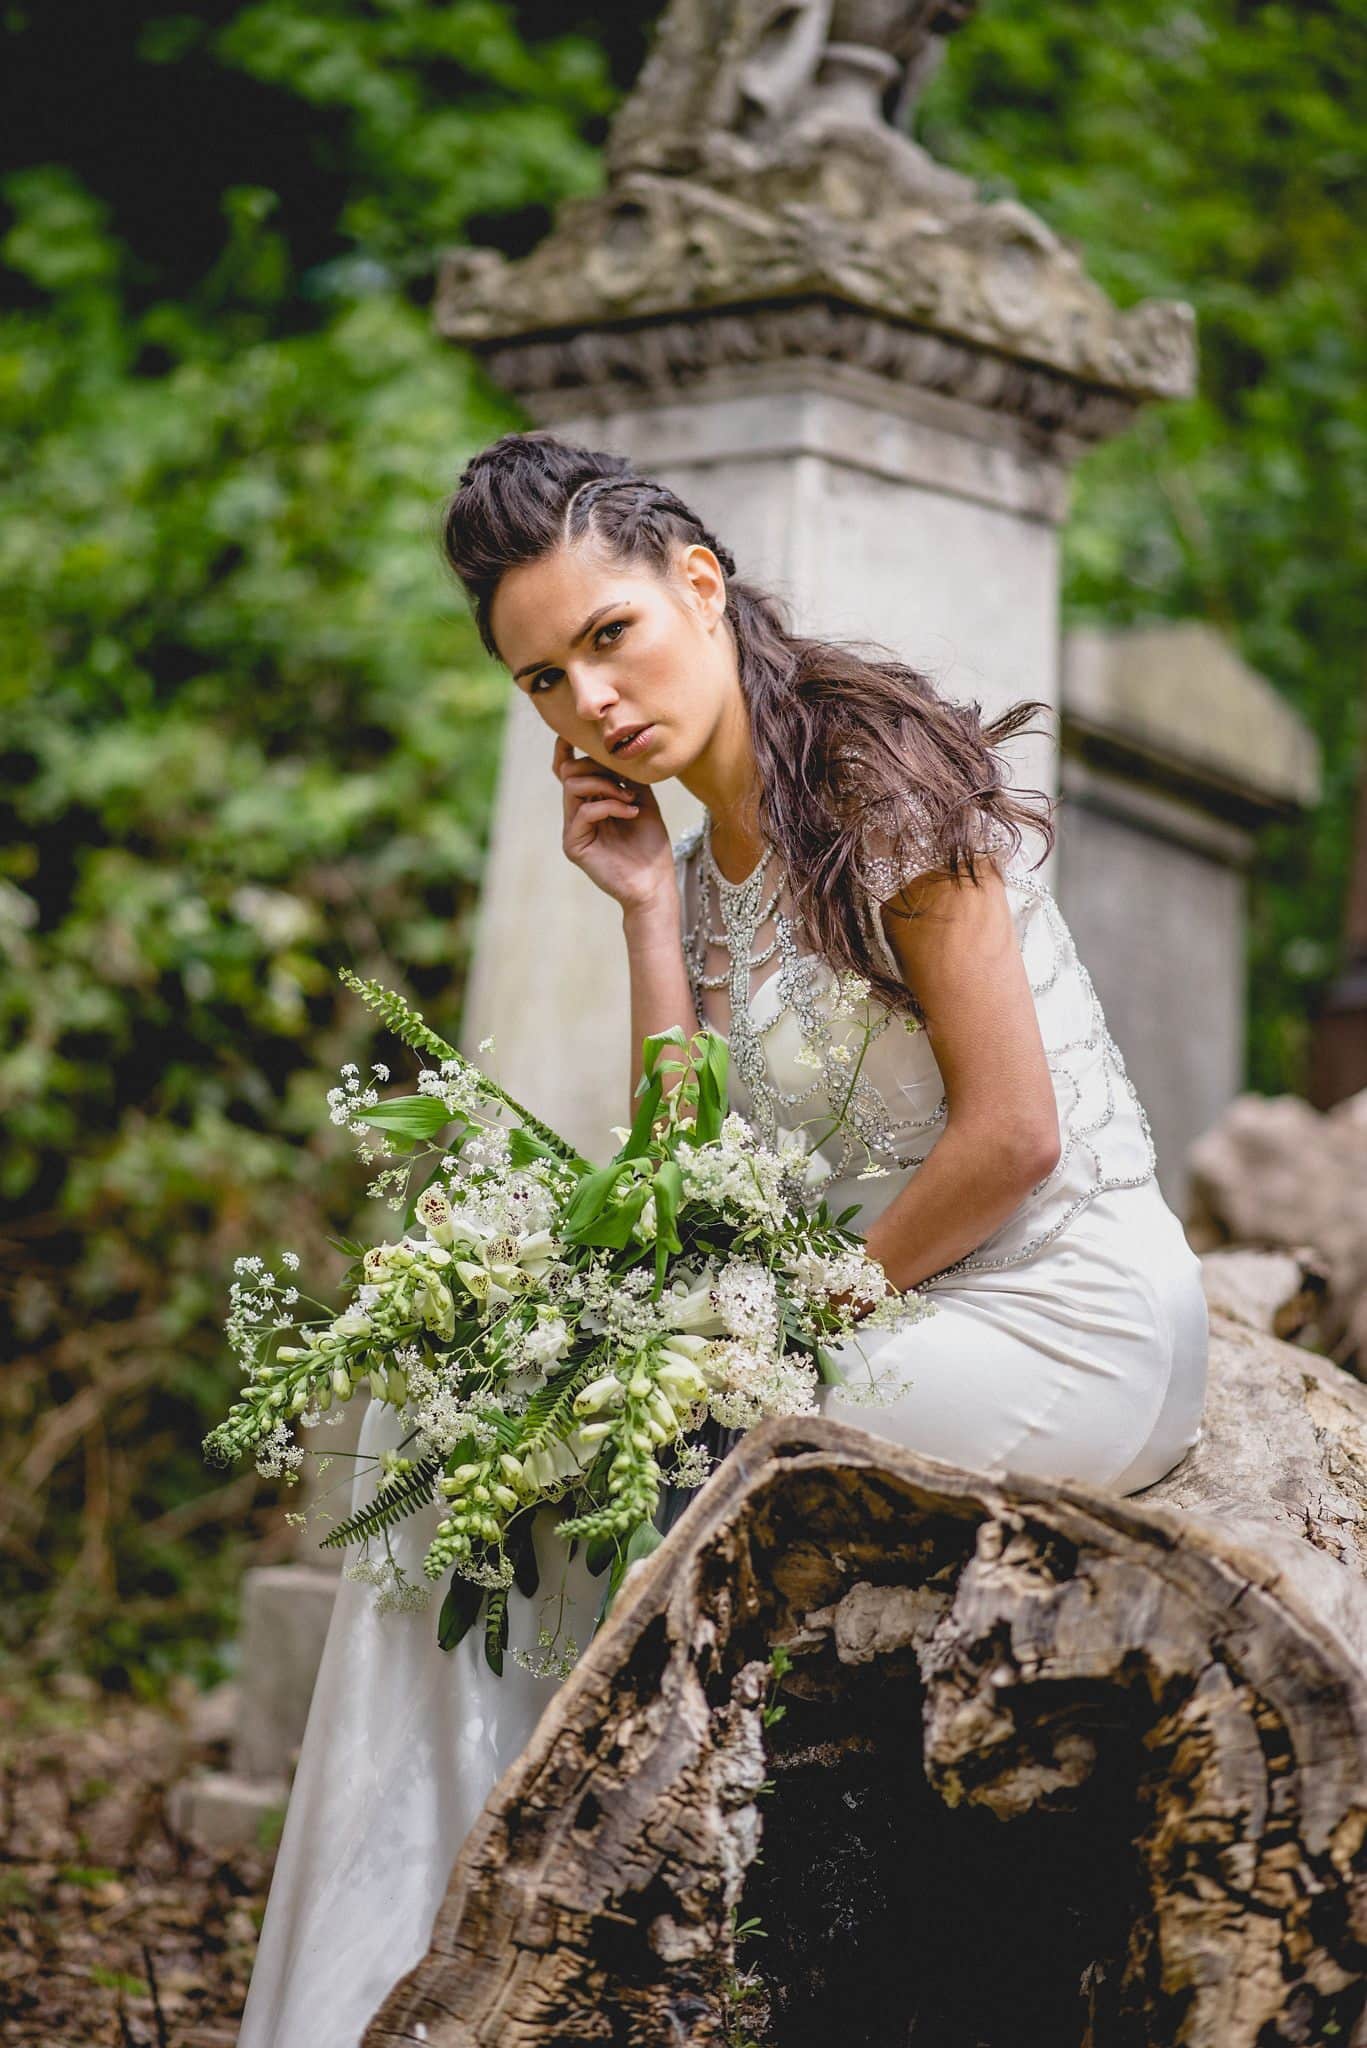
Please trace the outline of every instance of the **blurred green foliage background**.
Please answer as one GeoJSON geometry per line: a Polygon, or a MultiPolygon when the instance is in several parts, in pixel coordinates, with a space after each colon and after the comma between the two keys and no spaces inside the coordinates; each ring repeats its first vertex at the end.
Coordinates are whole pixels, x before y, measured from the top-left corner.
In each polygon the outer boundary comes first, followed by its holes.
{"type": "MultiPolygon", "coordinates": [[[[436,549],[439,503],[470,452],[520,419],[469,360],[433,339],[428,310],[436,253],[455,242],[529,248],[563,196],[595,186],[607,116],[638,70],[656,8],[609,12],[462,0],[210,0],[194,9],[10,0],[0,23],[0,614],[0,798],[8,817],[0,863],[5,1375],[0,1392],[0,1651],[36,1670],[78,1665],[107,1685],[154,1693],[178,1670],[208,1681],[222,1669],[241,1564],[280,1543],[273,1487],[205,1472],[198,1447],[231,1376],[220,1331],[233,1256],[294,1246],[319,1293],[338,1266],[325,1233],[354,1226],[366,1176],[322,1106],[341,1060],[391,1056],[335,980],[343,962],[409,991],[448,1035],[456,1032],[507,685],[480,652],[436,549]]],[[[1203,351],[1200,396],[1153,412],[1079,472],[1067,550],[1068,614],[1119,622],[1162,614],[1212,619],[1307,717],[1326,748],[1327,800],[1314,818],[1270,832],[1255,884],[1249,1085],[1303,1088],[1309,1002],[1334,970],[1363,713],[1363,4],[987,0],[929,91],[918,130],[936,153],[1042,213],[1122,304],[1155,293],[1194,303],[1203,351]]]]}

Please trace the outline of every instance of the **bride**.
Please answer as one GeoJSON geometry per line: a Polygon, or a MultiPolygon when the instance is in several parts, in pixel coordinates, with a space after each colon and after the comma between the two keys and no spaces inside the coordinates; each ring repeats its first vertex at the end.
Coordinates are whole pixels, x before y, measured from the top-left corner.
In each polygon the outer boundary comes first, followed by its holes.
{"type": "MultiPolygon", "coordinates": [[[[1200,1438],[1209,1334],[1198,1261],[1159,1190],[1148,1123],[1056,902],[1021,857],[1022,827],[1054,832],[1007,790],[997,747],[1043,706],[1019,704],[984,732],[976,709],[948,702],[910,665],[792,634],[772,598],[737,576],[733,557],[675,494],[611,456],[537,433],[505,435],[470,462],[445,513],[444,548],[470,599],[483,640],[552,731],[566,857],[620,906],[629,966],[634,1089],[644,1036],[678,1025],[728,1037],[732,1104],[767,1136],[837,1126],[813,1154],[810,1182],[834,1215],[859,1201],[855,1226],[896,1287],[923,1290],[939,1312],[920,1323],[837,1345],[821,1411],[919,1452],[978,1470],[1070,1480],[1129,1495],[1160,1480],[1200,1438]],[[866,981],[874,1024],[863,1059],[854,1062],[831,997],[837,971],[866,981]],[[674,776],[703,804],[703,822],[671,846],[654,789],[674,776]]],[[[556,1534],[554,1507],[537,1512],[538,1595],[510,1603],[509,1663],[496,1679],[472,1630],[450,1654],[438,1649],[431,1613],[383,1612],[362,1583],[341,1585],[309,1717],[240,2037],[240,2048],[355,2048],[389,1989],[423,1955],[454,1857],[496,1780],[524,1748],[548,1699],[591,1634],[604,1586],[556,1534]]],[[[436,1508],[396,1531],[397,1560],[417,1579],[436,1508]]],[[[403,1425],[377,1403],[362,1425],[362,1453],[395,1447],[403,1425]]],[[[664,1493],[658,1523],[667,1528],[688,1496],[664,1493]]],[[[723,1455],[735,1436],[712,1429],[705,1442],[723,1455]]]]}

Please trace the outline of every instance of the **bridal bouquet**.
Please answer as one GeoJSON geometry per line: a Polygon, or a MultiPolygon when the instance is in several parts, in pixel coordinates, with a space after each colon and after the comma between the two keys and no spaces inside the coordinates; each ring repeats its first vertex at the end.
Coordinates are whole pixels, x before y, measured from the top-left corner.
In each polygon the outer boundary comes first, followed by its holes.
{"type": "MultiPolygon", "coordinates": [[[[424,1603],[394,1557],[389,1534],[402,1519],[438,1502],[442,1510],[422,1566],[429,1582],[450,1577],[437,1632],[449,1650],[485,1611],[485,1657],[501,1673],[511,1586],[530,1596],[539,1582],[530,1528],[537,1508],[560,1502],[559,1536],[586,1543],[589,1569],[610,1571],[599,1624],[628,1566],[663,1540],[653,1523],[662,1483],[700,1484],[712,1454],[687,1437],[707,1419],[741,1431],[770,1416],[812,1412],[819,1379],[836,1377],[822,1345],[861,1327],[899,1327],[934,1312],[922,1296],[894,1291],[847,1224],[858,1204],[834,1218],[803,1200],[815,1150],[794,1133],[773,1150],[727,1105],[727,1042],[706,1029],[688,1041],[678,1028],[645,1039],[635,1120],[609,1165],[597,1167],[440,1038],[393,992],[344,971],[342,977],[403,1042],[436,1062],[420,1070],[417,1093],[382,1101],[350,1065],[329,1097],[333,1120],[409,1163],[385,1167],[370,1189],[407,1214],[398,1240],[369,1245],[333,1239],[352,1260],[342,1312],[301,1317],[299,1288],[255,1256],[238,1259],[227,1328],[245,1378],[226,1419],[205,1439],[206,1456],[223,1464],[251,1452],[262,1474],[295,1478],[305,1453],[293,1432],[313,1429],[361,1386],[399,1415],[399,1448],[379,1454],[372,1496],[322,1540],[364,1546],[360,1567],[389,1607],[424,1603]]],[[[288,1277],[300,1262],[288,1251],[279,1260],[288,1277]]]]}

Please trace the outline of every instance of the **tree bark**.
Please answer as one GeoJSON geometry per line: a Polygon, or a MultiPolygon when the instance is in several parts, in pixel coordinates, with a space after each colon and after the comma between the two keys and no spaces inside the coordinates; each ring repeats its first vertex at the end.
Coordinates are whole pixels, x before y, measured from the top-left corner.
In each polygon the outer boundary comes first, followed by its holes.
{"type": "Polygon", "coordinates": [[[492,1794],[458,1859],[428,1957],[392,1994],[366,2034],[366,2048],[575,2048],[575,2044],[848,2043],[944,2048],[1268,2048],[1279,2042],[1362,2048],[1367,2028],[1367,1387],[1266,1329],[1316,1278],[1293,1263],[1284,1289],[1213,1256],[1207,1263],[1213,1353],[1204,1439],[1173,1474],[1138,1497],[960,1469],[820,1418],[764,1425],[730,1453],[653,1555],[630,1571],[611,1615],[492,1794]],[[792,1664],[780,1679],[770,1659],[782,1644],[792,1664]]]}

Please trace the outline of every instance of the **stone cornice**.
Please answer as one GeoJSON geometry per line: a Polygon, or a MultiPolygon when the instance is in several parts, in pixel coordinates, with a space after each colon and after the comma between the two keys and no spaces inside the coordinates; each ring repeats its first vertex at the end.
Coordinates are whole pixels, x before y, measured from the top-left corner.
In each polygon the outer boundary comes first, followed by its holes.
{"type": "Polygon", "coordinates": [[[783,305],[723,307],[701,314],[510,337],[480,347],[492,377],[541,416],[611,406],[612,401],[676,395],[727,370],[799,362],[842,363],[905,387],[931,392],[1024,422],[1051,440],[1064,434],[1080,442],[1096,441],[1124,429],[1139,400],[1114,389],[1099,388],[1054,370],[830,301],[808,300],[783,305]]]}
{"type": "Polygon", "coordinates": [[[1051,230],[1016,203],[894,206],[880,213],[845,219],[793,201],[773,212],[690,180],[634,172],[603,194],[567,205],[550,237],[518,263],[485,251],[453,251],[441,267],[436,308],[439,331],[489,357],[495,375],[528,394],[579,381],[664,386],[718,364],[810,353],[853,362],[1092,438],[1117,430],[1142,400],[1184,397],[1195,387],[1194,315],[1183,303],[1147,301],[1122,313],[1051,230]]]}

